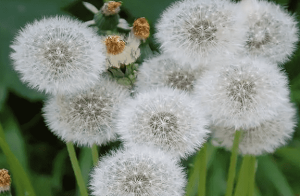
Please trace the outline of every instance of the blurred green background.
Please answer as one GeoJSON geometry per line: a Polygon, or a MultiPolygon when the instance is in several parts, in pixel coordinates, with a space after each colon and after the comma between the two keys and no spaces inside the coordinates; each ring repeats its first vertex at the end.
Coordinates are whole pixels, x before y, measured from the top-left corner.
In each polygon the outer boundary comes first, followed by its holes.
{"type": "MultiPolygon", "coordinates": [[[[41,112],[45,95],[29,88],[20,81],[17,73],[13,71],[9,57],[10,51],[9,46],[19,29],[27,23],[44,16],[63,15],[73,16],[83,21],[87,21],[93,19],[93,14],[83,6],[81,1],[67,0],[0,0],[0,120],[5,132],[5,137],[11,149],[28,174],[38,196],[48,196],[53,195],[58,196],[79,195],[74,175],[65,144],[52,134],[45,125],[41,112]]],[[[256,196],[300,196],[300,131],[297,127],[292,141],[286,146],[277,150],[274,154],[258,157],[258,165],[256,175],[256,196]]],[[[208,151],[207,196],[222,196],[225,192],[230,153],[222,149],[217,149],[209,144],[208,151]]],[[[154,25],[161,12],[174,0],[124,0],[121,8],[120,17],[127,19],[130,24],[138,17],[146,17],[150,23],[152,36],[155,31],[154,25]]],[[[285,64],[284,68],[288,75],[290,83],[292,101],[299,107],[300,101],[300,48],[298,43],[298,48],[289,62],[285,64]]],[[[89,148],[75,148],[81,168],[86,184],[89,178],[89,173],[92,167],[92,156],[89,148]]],[[[186,193],[190,196],[196,196],[198,176],[195,167],[195,154],[182,162],[188,174],[189,179],[195,183],[189,184],[191,192],[186,193]]],[[[275,0],[273,1],[284,6],[300,20],[300,0],[275,0]]],[[[101,156],[120,145],[119,141],[100,148],[101,156]]],[[[0,151],[0,168],[10,169],[4,154],[0,151]]],[[[151,49],[158,51],[158,45],[151,36],[149,40],[151,49]]],[[[86,0],[99,8],[103,5],[103,0],[86,0]]],[[[13,182],[12,187],[13,196],[15,193],[15,187],[13,182]]],[[[239,156],[238,167],[242,164],[239,156]]]]}

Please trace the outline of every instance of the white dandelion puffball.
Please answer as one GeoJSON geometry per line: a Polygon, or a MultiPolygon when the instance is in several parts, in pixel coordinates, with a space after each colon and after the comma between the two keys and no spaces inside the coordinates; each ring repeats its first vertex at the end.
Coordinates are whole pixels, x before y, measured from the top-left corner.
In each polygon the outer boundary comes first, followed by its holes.
{"type": "Polygon", "coordinates": [[[233,53],[243,46],[245,41],[245,31],[243,25],[243,17],[237,16],[237,5],[227,0],[183,0],[174,3],[164,11],[157,25],[157,32],[155,36],[158,42],[161,43],[161,47],[162,51],[169,53],[177,60],[181,62],[187,62],[196,63],[205,61],[220,55],[233,53]]]}
{"type": "Polygon", "coordinates": [[[15,70],[19,72],[23,81],[28,83],[32,87],[44,92],[53,94],[60,93],[72,93],[78,90],[85,89],[97,82],[99,74],[105,70],[105,49],[103,44],[101,44],[100,39],[95,32],[83,23],[65,16],[57,16],[43,19],[26,25],[19,33],[16,37],[11,47],[14,51],[11,55],[15,70]]]}
{"type": "Polygon", "coordinates": [[[116,139],[115,126],[112,122],[115,118],[119,108],[123,101],[125,99],[129,97],[129,93],[126,89],[121,87],[117,83],[106,78],[101,78],[96,85],[89,89],[75,94],[59,95],[51,97],[46,103],[43,109],[45,119],[51,131],[65,142],[69,142],[71,141],[80,145],[92,146],[94,144],[101,145],[112,140],[116,139]]]}
{"type": "Polygon", "coordinates": [[[143,146],[138,146],[134,148],[128,148],[124,150],[120,150],[100,159],[98,165],[93,170],[91,174],[90,187],[93,196],[104,196],[102,195],[111,196],[184,196],[184,189],[186,182],[186,177],[181,166],[179,166],[178,162],[168,155],[156,149],[143,146]]]}
{"type": "Polygon", "coordinates": [[[268,58],[274,62],[279,63],[283,63],[291,56],[293,52],[296,48],[296,44],[298,40],[298,32],[297,23],[294,16],[292,16],[285,10],[280,6],[272,2],[253,0],[245,0],[240,3],[240,6],[244,9],[242,9],[247,16],[246,24],[247,26],[247,40],[245,46],[246,52],[251,55],[256,56],[262,56],[268,58]]]}
{"type": "Polygon", "coordinates": [[[272,119],[272,117],[278,113],[278,107],[280,107],[288,102],[289,98],[288,80],[285,74],[274,64],[270,64],[267,60],[259,59],[252,59],[249,57],[244,57],[242,58],[236,57],[236,59],[224,60],[224,66],[207,71],[205,75],[195,84],[195,99],[202,101],[200,107],[205,106],[209,116],[213,123],[217,125],[221,123],[225,126],[246,129],[257,126],[264,121],[272,119]]]}
{"type": "MultiPolygon", "coordinates": [[[[278,115],[272,119],[266,121],[255,127],[243,130],[242,129],[242,134],[240,139],[239,148],[240,153],[244,154],[259,155],[266,153],[273,153],[277,148],[286,144],[288,140],[292,137],[293,132],[297,122],[295,117],[296,111],[291,103],[287,103],[284,107],[279,110],[278,115]]],[[[235,131],[234,127],[212,126],[213,144],[224,147],[231,151],[234,138],[235,131]]]]}
{"type": "Polygon", "coordinates": [[[194,89],[194,85],[195,81],[199,79],[207,68],[204,66],[199,66],[194,68],[189,64],[182,64],[177,62],[170,56],[166,54],[162,54],[147,60],[139,67],[137,80],[136,84],[137,92],[152,88],[157,88],[166,86],[174,88],[185,91],[191,93],[194,89]]]}
{"type": "Polygon", "coordinates": [[[206,128],[208,121],[204,118],[205,114],[202,108],[197,107],[197,103],[191,99],[186,92],[181,91],[174,89],[165,87],[151,90],[136,95],[135,99],[128,100],[120,109],[117,119],[117,131],[126,146],[133,146],[137,144],[143,144],[159,148],[171,154],[176,157],[185,157],[199,149],[205,140],[209,132],[206,128]]]}

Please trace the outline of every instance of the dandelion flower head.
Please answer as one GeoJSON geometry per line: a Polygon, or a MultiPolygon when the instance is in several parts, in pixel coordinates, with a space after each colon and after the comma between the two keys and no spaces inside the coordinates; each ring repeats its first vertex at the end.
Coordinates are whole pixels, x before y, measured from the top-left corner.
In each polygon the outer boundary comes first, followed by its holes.
{"type": "Polygon", "coordinates": [[[296,44],[298,40],[298,30],[296,21],[294,17],[289,14],[286,10],[272,2],[253,0],[246,0],[240,3],[242,8],[243,7],[247,16],[246,24],[248,29],[247,32],[247,40],[245,46],[246,52],[251,55],[256,56],[260,56],[268,58],[274,62],[279,63],[284,63],[291,55],[296,48],[296,44]]]}
{"type": "Polygon", "coordinates": [[[159,148],[171,154],[176,157],[185,157],[199,149],[206,138],[209,132],[206,128],[208,122],[204,116],[204,111],[200,108],[196,107],[197,103],[190,98],[187,93],[179,90],[165,87],[162,88],[154,89],[143,92],[136,95],[135,99],[128,100],[120,110],[117,120],[117,131],[121,138],[127,146],[133,146],[137,144],[145,144],[159,148]]]}
{"type": "Polygon", "coordinates": [[[202,75],[207,68],[203,65],[199,65],[199,66],[195,68],[190,64],[186,63],[185,65],[174,60],[170,55],[164,53],[162,54],[147,60],[139,68],[137,82],[136,81],[137,92],[152,88],[157,88],[166,86],[174,88],[185,91],[191,93],[194,89],[194,84],[202,75]]]}
{"type": "MultiPolygon", "coordinates": [[[[292,137],[293,132],[296,125],[296,119],[295,117],[296,111],[291,103],[288,103],[280,109],[277,116],[276,116],[270,120],[263,122],[258,126],[242,130],[242,133],[239,145],[239,150],[241,154],[248,154],[257,156],[266,153],[273,153],[277,148],[286,144],[288,140],[292,137]]],[[[233,142],[236,129],[233,127],[216,126],[211,127],[212,132],[213,144],[219,146],[224,147],[229,150],[233,149],[232,148],[233,142]]]]}
{"type": "Polygon", "coordinates": [[[36,88],[41,91],[54,94],[61,92],[66,92],[70,93],[87,88],[97,82],[99,74],[105,70],[105,63],[104,49],[103,45],[99,42],[99,38],[95,32],[79,21],[64,16],[51,17],[36,21],[31,24],[27,24],[19,33],[16,37],[11,47],[14,51],[12,52],[11,56],[15,70],[21,73],[21,79],[32,87],[36,88]]]}
{"type": "Polygon", "coordinates": [[[151,196],[155,195],[160,196],[183,196],[185,184],[186,182],[184,173],[178,163],[168,155],[156,149],[142,146],[139,146],[134,148],[127,148],[124,150],[120,150],[102,158],[97,167],[94,168],[91,175],[90,188],[92,191],[92,195],[97,196],[108,195],[115,196],[119,195],[126,196],[151,196]]]}
{"type": "Polygon", "coordinates": [[[263,59],[252,59],[249,57],[242,57],[240,58],[232,59],[227,62],[224,59],[224,65],[218,68],[209,70],[195,85],[195,98],[202,102],[201,107],[205,106],[213,123],[218,125],[220,123],[226,126],[245,129],[257,126],[262,122],[269,120],[278,113],[278,108],[285,104],[289,99],[288,80],[285,74],[279,70],[277,66],[263,59]]]}
{"type": "Polygon", "coordinates": [[[10,190],[11,180],[11,178],[8,172],[8,170],[4,169],[0,169],[0,193],[3,192],[10,190]]]}
{"type": "Polygon", "coordinates": [[[213,58],[217,55],[218,56],[237,52],[237,51],[244,43],[245,34],[242,22],[243,17],[237,17],[237,6],[229,1],[225,0],[183,0],[174,3],[164,11],[159,20],[157,26],[157,32],[155,36],[160,44],[162,51],[169,53],[177,60],[183,62],[198,63],[213,58]]]}
{"type": "Polygon", "coordinates": [[[43,110],[46,121],[52,132],[63,140],[67,142],[71,141],[80,145],[92,146],[94,144],[101,145],[116,138],[115,127],[113,121],[120,106],[124,99],[129,98],[129,92],[124,88],[123,88],[115,82],[105,78],[101,78],[97,84],[89,89],[75,94],[54,96],[47,101],[43,110]]]}

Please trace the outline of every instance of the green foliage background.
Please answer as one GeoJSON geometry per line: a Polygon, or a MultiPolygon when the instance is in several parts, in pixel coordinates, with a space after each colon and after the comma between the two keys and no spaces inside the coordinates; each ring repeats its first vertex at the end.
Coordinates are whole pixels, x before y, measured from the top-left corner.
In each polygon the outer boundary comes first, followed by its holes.
{"type": "MultiPolygon", "coordinates": [[[[45,16],[62,15],[70,15],[85,21],[93,19],[93,15],[82,5],[81,1],[67,0],[0,0],[0,121],[5,132],[5,138],[10,148],[26,171],[38,196],[56,196],[79,195],[74,175],[67,152],[65,144],[50,132],[45,125],[41,112],[45,95],[29,88],[21,82],[17,73],[13,70],[9,55],[11,50],[9,46],[19,29],[27,23],[45,16]]],[[[286,146],[277,150],[274,154],[258,157],[258,165],[256,175],[256,188],[255,195],[260,196],[291,196],[300,195],[300,131],[298,125],[292,141],[286,146]]],[[[207,182],[207,196],[220,196],[224,195],[226,187],[227,172],[229,164],[230,152],[208,145],[207,182]]],[[[130,24],[138,17],[146,17],[150,23],[152,36],[155,31],[154,25],[160,14],[173,0],[124,0],[120,17],[127,19],[130,24]]],[[[299,110],[300,98],[300,48],[298,43],[298,49],[289,62],[284,65],[290,81],[291,98],[299,110]]],[[[182,162],[188,174],[189,180],[187,195],[192,196],[197,195],[197,184],[199,177],[196,167],[199,161],[195,154],[182,162]]],[[[89,173],[92,167],[92,156],[89,148],[77,148],[76,150],[85,182],[89,180],[89,173]]],[[[300,20],[300,3],[296,0],[273,0],[277,3],[283,5],[300,20]]],[[[119,141],[100,148],[101,156],[120,145],[119,141]]],[[[0,168],[11,170],[4,153],[0,150],[0,168]]],[[[103,0],[86,0],[99,8],[103,5],[103,0]]],[[[149,41],[152,50],[158,51],[158,45],[150,36],[149,41]]],[[[13,177],[12,194],[15,195],[15,180],[13,177]]],[[[241,163],[241,156],[238,162],[238,169],[241,163]]]]}

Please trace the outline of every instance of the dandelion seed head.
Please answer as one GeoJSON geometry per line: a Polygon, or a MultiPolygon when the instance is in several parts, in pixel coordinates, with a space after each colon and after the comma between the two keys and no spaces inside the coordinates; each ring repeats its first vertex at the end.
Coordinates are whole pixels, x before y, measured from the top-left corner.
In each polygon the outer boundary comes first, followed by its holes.
{"type": "Polygon", "coordinates": [[[155,36],[158,42],[161,43],[161,47],[162,51],[169,53],[177,60],[181,62],[199,63],[218,55],[224,55],[228,53],[235,53],[244,43],[245,39],[245,35],[241,21],[243,21],[235,14],[237,6],[229,1],[219,0],[206,0],[202,1],[190,0],[183,0],[174,3],[164,11],[157,25],[157,32],[155,36]]]}
{"type": "Polygon", "coordinates": [[[297,43],[298,39],[298,30],[296,21],[294,17],[292,16],[285,10],[279,6],[271,2],[251,0],[251,5],[247,4],[247,8],[245,12],[247,16],[246,24],[248,28],[247,33],[247,39],[245,47],[248,54],[255,56],[261,56],[266,57],[276,63],[284,63],[291,55],[296,48],[295,44],[297,43]]]}
{"type": "Polygon", "coordinates": [[[288,100],[289,92],[287,85],[287,77],[274,65],[263,59],[252,59],[249,57],[245,57],[238,59],[233,59],[228,61],[224,60],[224,65],[218,68],[207,71],[205,75],[195,84],[195,98],[201,101],[207,108],[206,108],[213,122],[218,125],[220,123],[226,126],[246,129],[257,126],[262,122],[270,119],[277,114],[278,107],[281,107],[288,100]]]}
{"type": "Polygon", "coordinates": [[[162,87],[163,88],[149,90],[136,95],[135,99],[127,101],[120,111],[117,122],[117,131],[125,145],[132,146],[138,144],[145,144],[157,147],[171,154],[176,157],[185,157],[199,149],[206,138],[208,131],[205,127],[208,123],[204,116],[203,110],[197,108],[195,101],[191,100],[185,92],[170,88],[162,87]]]}
{"type": "Polygon", "coordinates": [[[99,74],[105,70],[104,60],[105,60],[103,45],[99,44],[99,38],[95,32],[82,23],[76,20],[63,16],[46,18],[36,21],[31,24],[27,24],[19,33],[10,47],[14,50],[11,54],[15,70],[21,74],[22,81],[27,83],[32,87],[45,92],[54,94],[62,92],[66,92],[71,93],[81,89],[87,88],[96,82],[99,74]]]}
{"type": "Polygon", "coordinates": [[[129,97],[129,94],[126,89],[121,88],[118,84],[103,77],[96,85],[89,89],[76,94],[64,95],[59,95],[48,100],[43,110],[46,121],[52,132],[67,142],[71,141],[80,145],[86,145],[91,146],[95,143],[96,144],[101,145],[116,138],[114,125],[113,121],[121,103],[125,99],[129,97]]]}
{"type": "Polygon", "coordinates": [[[127,196],[138,195],[142,196],[161,195],[169,196],[173,195],[180,196],[184,195],[184,187],[186,182],[184,173],[183,173],[182,169],[174,159],[168,155],[156,149],[143,146],[133,148],[129,148],[115,152],[103,158],[99,163],[97,167],[95,167],[91,175],[90,187],[93,195],[97,196],[100,195],[122,195],[127,196]]]}
{"type": "MultiPolygon", "coordinates": [[[[241,154],[248,154],[256,156],[261,155],[267,153],[272,153],[278,148],[286,144],[289,139],[291,139],[294,129],[296,125],[296,119],[295,117],[296,111],[294,107],[291,103],[286,103],[286,105],[281,108],[276,116],[271,119],[266,121],[255,127],[242,130],[242,133],[239,145],[239,150],[241,154]]],[[[211,127],[212,132],[213,144],[219,146],[227,148],[225,149],[231,150],[234,138],[235,130],[237,130],[233,127],[215,126],[211,127]]]]}
{"type": "Polygon", "coordinates": [[[137,80],[136,85],[137,92],[147,90],[145,89],[162,87],[166,86],[181,90],[191,93],[194,89],[194,84],[202,75],[208,68],[204,65],[193,66],[189,63],[184,64],[177,62],[169,55],[165,54],[161,54],[145,61],[139,68],[138,76],[137,80]]]}

